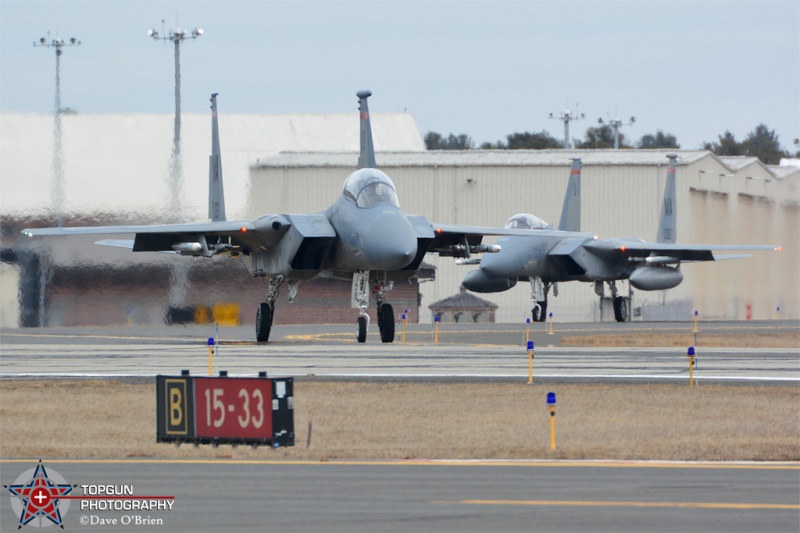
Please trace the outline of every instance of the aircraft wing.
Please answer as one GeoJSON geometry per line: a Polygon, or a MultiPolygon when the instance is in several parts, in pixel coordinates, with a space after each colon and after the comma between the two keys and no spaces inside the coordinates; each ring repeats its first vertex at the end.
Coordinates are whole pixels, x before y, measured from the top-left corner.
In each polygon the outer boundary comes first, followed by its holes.
{"type": "Polygon", "coordinates": [[[493,245],[481,245],[484,236],[533,236],[593,239],[595,234],[578,232],[551,230],[509,229],[505,228],[474,226],[455,224],[437,224],[433,223],[434,239],[428,251],[437,253],[441,256],[449,256],[466,258],[470,257],[470,253],[493,252],[500,251],[497,247],[493,248],[493,245]]]}
{"type": "Polygon", "coordinates": [[[252,221],[224,221],[195,223],[82,227],[27,228],[21,232],[28,237],[48,236],[104,235],[134,234],[134,241],[128,241],[111,239],[97,242],[97,244],[129,248],[135,251],[176,252],[188,255],[199,255],[210,256],[218,253],[236,251],[243,249],[254,251],[267,251],[278,244],[292,224],[285,215],[268,215],[252,221]]]}
{"type": "Polygon", "coordinates": [[[148,234],[167,233],[174,234],[197,233],[209,233],[217,235],[238,232],[243,228],[247,230],[256,230],[252,221],[232,221],[230,222],[188,223],[180,224],[142,225],[107,226],[59,227],[37,228],[27,228],[22,230],[23,234],[29,237],[40,236],[55,236],[105,234],[148,234]]]}
{"type": "Polygon", "coordinates": [[[584,243],[584,247],[596,255],[606,258],[627,258],[632,261],[640,260],[645,261],[649,258],[654,262],[675,263],[682,262],[723,260],[721,259],[748,257],[745,255],[715,255],[715,252],[726,251],[779,251],[782,247],[773,245],[724,245],[690,244],[652,243],[641,241],[637,242],[617,239],[605,239],[584,243]]]}

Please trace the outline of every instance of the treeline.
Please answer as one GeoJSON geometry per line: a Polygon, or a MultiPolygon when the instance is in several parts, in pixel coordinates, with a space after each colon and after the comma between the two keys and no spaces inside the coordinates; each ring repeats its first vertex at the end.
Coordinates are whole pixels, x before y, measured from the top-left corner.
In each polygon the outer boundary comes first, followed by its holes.
{"type": "MultiPolygon", "coordinates": [[[[721,156],[756,156],[765,164],[779,164],[781,158],[800,157],[800,147],[797,139],[794,140],[796,153],[781,149],[778,136],[764,124],[760,124],[739,143],[730,131],[725,131],[716,142],[705,142],[703,148],[721,156]]],[[[680,145],[675,135],[658,130],[654,133],[643,135],[636,143],[631,143],[622,133],[605,124],[595,127],[591,127],[586,130],[584,139],[573,139],[574,147],[580,149],[606,149],[615,147],[615,137],[620,149],[648,149],[671,148],[679,149],[680,145]]],[[[499,140],[493,143],[487,142],[480,144],[479,149],[560,149],[564,147],[563,141],[555,138],[543,129],[541,132],[518,132],[507,135],[505,141],[499,140]]],[[[462,133],[457,135],[452,133],[446,136],[434,131],[430,131],[423,137],[428,150],[467,150],[475,148],[475,143],[469,135],[462,133]]]]}

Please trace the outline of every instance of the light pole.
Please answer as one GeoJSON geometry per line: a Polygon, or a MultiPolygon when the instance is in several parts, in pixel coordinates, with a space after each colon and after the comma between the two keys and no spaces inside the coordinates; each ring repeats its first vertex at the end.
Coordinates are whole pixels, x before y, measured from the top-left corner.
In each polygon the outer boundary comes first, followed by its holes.
{"type": "MultiPolygon", "coordinates": [[[[619,128],[624,125],[625,126],[634,124],[636,119],[635,116],[631,116],[628,123],[621,122],[623,121],[618,118],[608,120],[608,125],[612,128],[614,139],[614,149],[619,149],[619,128]]],[[[600,117],[597,122],[600,124],[605,124],[604,120],[600,117]]]]}
{"type": "Polygon", "coordinates": [[[572,121],[585,118],[585,114],[579,114],[577,110],[577,103],[575,113],[568,109],[564,110],[561,115],[557,117],[550,113],[548,118],[555,119],[561,119],[564,123],[564,149],[571,149],[571,144],[569,136],[569,123],[572,121]]]}
{"type": "MultiPolygon", "coordinates": [[[[180,74],[180,43],[187,39],[195,39],[204,34],[202,28],[196,28],[187,34],[187,30],[175,27],[167,33],[162,30],[163,35],[153,28],[147,31],[148,36],[156,40],[170,41],[174,44],[175,92],[175,110],[173,144],[170,165],[170,180],[169,184],[170,194],[169,212],[173,217],[181,218],[181,210],[182,173],[181,152],[181,127],[180,74]]],[[[162,27],[164,22],[162,19],[162,27]]]]}
{"type": "Polygon", "coordinates": [[[56,219],[57,226],[63,226],[64,218],[64,181],[62,159],[62,146],[61,115],[62,111],[60,89],[60,58],[63,52],[62,48],[66,46],[78,46],[82,43],[73,37],[66,41],[58,37],[51,39],[49,31],[46,37],[42,37],[37,41],[33,43],[34,46],[51,48],[55,50],[56,65],[55,88],[54,129],[53,170],[52,198],[56,219]]]}

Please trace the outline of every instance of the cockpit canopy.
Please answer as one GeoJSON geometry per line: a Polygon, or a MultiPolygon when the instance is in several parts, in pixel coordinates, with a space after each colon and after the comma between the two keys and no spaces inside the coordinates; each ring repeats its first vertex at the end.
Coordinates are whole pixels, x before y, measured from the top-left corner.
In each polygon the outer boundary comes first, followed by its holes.
{"type": "Polygon", "coordinates": [[[551,228],[550,224],[533,215],[525,213],[519,213],[509,218],[505,226],[506,229],[524,229],[539,230],[551,228]]]}
{"type": "Polygon", "coordinates": [[[343,191],[344,195],[354,201],[359,208],[368,208],[382,202],[388,203],[399,208],[399,202],[395,186],[389,177],[381,171],[373,168],[360,169],[350,175],[346,180],[344,184],[343,191]]]}

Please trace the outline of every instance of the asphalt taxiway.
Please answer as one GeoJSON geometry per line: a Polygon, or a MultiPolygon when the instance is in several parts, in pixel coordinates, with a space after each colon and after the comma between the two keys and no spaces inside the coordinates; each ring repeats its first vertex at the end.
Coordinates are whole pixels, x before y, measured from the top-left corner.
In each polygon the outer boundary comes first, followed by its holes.
{"type": "MultiPolygon", "coordinates": [[[[81,509],[81,502],[73,500],[64,518],[65,531],[376,531],[718,531],[741,532],[796,531],[800,518],[798,465],[782,463],[653,463],[541,461],[494,462],[489,461],[383,462],[294,462],[211,460],[132,460],[45,461],[47,470],[55,470],[70,484],[130,486],[134,496],[174,496],[172,511],[125,511],[81,509]],[[144,528],[137,520],[159,520],[144,528]]],[[[34,467],[35,461],[3,461],[4,477],[34,467]]],[[[6,530],[16,525],[8,499],[3,497],[0,510],[6,530]]]]}

